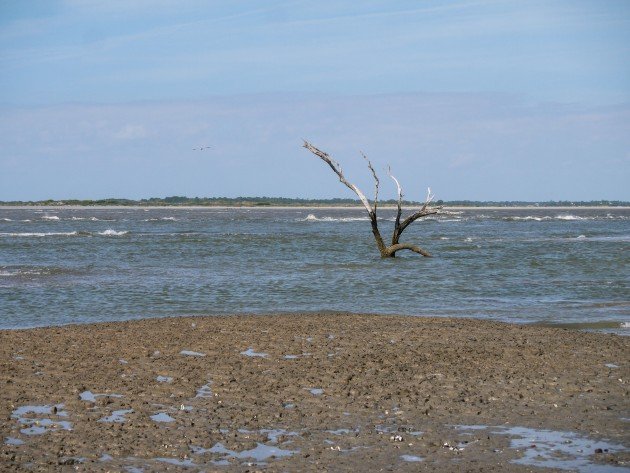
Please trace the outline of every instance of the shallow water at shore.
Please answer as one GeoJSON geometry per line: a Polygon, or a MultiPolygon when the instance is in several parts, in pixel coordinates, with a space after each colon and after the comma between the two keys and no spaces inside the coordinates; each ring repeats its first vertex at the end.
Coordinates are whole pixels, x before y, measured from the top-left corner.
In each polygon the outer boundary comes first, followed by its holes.
{"type": "MultiPolygon", "coordinates": [[[[156,317],[205,314],[303,312],[325,310],[417,315],[462,316],[525,323],[562,324],[576,328],[627,333],[630,328],[630,209],[482,209],[453,211],[416,223],[406,231],[403,240],[420,244],[436,257],[427,260],[410,253],[393,260],[380,260],[363,209],[120,209],[65,208],[59,209],[0,209],[0,329],[156,317]]],[[[383,209],[382,234],[389,235],[393,222],[393,209],[383,209]]]]}

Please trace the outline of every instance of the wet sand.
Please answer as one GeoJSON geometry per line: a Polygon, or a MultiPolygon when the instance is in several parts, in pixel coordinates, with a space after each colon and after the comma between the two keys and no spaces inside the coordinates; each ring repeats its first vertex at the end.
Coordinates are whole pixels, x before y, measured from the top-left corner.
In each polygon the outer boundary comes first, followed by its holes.
{"type": "Polygon", "coordinates": [[[267,316],[188,317],[5,331],[0,331],[0,470],[5,471],[562,471],[626,471],[630,464],[630,407],[628,387],[630,376],[630,338],[609,334],[585,333],[555,328],[505,324],[472,320],[341,314],[298,314],[267,316]]]}

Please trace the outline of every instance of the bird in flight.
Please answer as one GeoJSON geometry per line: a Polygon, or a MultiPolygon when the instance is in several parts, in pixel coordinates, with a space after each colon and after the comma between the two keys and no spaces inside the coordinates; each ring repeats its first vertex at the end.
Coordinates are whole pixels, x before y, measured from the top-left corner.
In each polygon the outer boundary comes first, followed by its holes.
{"type": "Polygon", "coordinates": [[[192,150],[198,150],[202,151],[206,149],[210,149],[213,147],[209,146],[201,146],[198,148],[192,148],[192,150]]]}

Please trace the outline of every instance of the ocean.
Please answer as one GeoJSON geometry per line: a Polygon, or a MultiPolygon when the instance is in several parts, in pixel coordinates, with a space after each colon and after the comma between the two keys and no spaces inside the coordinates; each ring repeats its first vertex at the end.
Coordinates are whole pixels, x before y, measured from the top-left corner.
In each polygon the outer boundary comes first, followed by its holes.
{"type": "MultiPolygon", "coordinates": [[[[331,311],[432,316],[468,317],[520,323],[543,323],[630,334],[630,208],[569,209],[546,208],[453,210],[417,222],[407,229],[400,241],[416,243],[435,255],[429,259],[410,252],[400,252],[395,259],[380,259],[364,209],[278,208],[0,208],[0,328],[6,329],[170,316],[331,311]]],[[[382,209],[380,227],[384,238],[390,238],[395,210],[382,209]]]]}

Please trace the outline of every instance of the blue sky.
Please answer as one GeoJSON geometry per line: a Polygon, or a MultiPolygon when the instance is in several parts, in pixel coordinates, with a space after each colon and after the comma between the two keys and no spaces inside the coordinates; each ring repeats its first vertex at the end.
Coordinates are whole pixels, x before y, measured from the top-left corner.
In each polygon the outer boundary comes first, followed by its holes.
{"type": "MultiPolygon", "coordinates": [[[[168,195],[217,196],[262,195],[296,197],[354,197],[323,164],[299,146],[305,137],[340,160],[349,179],[369,190],[373,184],[358,151],[368,154],[380,172],[390,163],[410,199],[422,199],[428,184],[440,199],[553,200],[630,199],[630,1],[366,1],[362,2],[129,0],[0,1],[0,200],[122,197],[137,198],[168,195]],[[211,150],[192,151],[200,145],[212,145],[211,150]]],[[[384,197],[394,197],[394,185],[383,189],[384,197]]]]}

